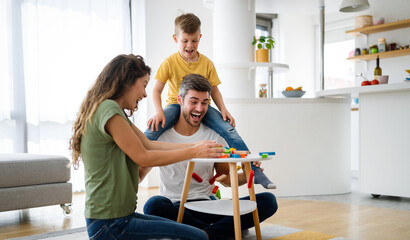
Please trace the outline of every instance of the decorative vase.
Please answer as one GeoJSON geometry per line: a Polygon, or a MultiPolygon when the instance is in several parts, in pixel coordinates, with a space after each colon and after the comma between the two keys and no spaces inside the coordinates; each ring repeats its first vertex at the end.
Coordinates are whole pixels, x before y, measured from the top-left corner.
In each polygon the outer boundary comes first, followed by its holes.
{"type": "Polygon", "coordinates": [[[256,62],[269,62],[269,50],[267,49],[257,49],[256,52],[256,62]]]}

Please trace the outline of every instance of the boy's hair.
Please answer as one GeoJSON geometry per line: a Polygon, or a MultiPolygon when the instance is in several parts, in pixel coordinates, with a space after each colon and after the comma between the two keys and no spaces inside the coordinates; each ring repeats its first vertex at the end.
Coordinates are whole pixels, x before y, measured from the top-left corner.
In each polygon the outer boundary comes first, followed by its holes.
{"type": "Polygon", "coordinates": [[[187,95],[188,90],[195,90],[201,92],[205,92],[205,91],[209,93],[209,95],[211,94],[211,90],[212,88],[210,83],[206,78],[201,75],[197,74],[190,74],[186,76],[185,76],[180,86],[179,94],[184,100],[186,93],[187,95]]]}
{"type": "Polygon", "coordinates": [[[200,19],[195,15],[192,13],[186,13],[179,16],[175,19],[175,34],[178,35],[180,31],[181,31],[187,34],[194,34],[199,30],[200,32],[201,23],[200,19]]]}

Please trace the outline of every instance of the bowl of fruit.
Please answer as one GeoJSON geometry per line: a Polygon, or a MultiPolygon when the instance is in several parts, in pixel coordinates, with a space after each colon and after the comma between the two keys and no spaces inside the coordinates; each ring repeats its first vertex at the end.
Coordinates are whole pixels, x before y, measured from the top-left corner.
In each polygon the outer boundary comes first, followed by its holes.
{"type": "Polygon", "coordinates": [[[299,98],[303,96],[303,95],[307,92],[302,90],[302,87],[294,88],[289,86],[283,91],[282,92],[283,95],[288,98],[299,98]]]}

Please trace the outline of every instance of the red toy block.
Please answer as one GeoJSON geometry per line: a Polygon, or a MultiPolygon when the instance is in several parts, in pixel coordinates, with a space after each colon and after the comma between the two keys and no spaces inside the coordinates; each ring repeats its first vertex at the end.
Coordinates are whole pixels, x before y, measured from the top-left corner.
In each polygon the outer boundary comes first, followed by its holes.
{"type": "Polygon", "coordinates": [[[193,172],[192,177],[200,183],[203,181],[201,177],[199,177],[195,172],[194,174],[193,172]]]}
{"type": "Polygon", "coordinates": [[[211,185],[214,184],[214,183],[216,179],[217,178],[221,175],[220,174],[216,174],[216,175],[212,177],[209,181],[209,182],[211,185]]]}
{"type": "Polygon", "coordinates": [[[216,194],[219,187],[217,186],[215,186],[212,191],[213,194],[216,194]]]}
{"type": "Polygon", "coordinates": [[[251,170],[249,175],[248,182],[248,188],[251,188],[252,186],[254,174],[254,170],[251,170]]]}

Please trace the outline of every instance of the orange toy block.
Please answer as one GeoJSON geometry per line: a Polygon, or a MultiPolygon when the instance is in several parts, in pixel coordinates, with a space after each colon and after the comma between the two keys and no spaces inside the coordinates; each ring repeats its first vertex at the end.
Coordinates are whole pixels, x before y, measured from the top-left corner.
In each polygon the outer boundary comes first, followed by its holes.
{"type": "Polygon", "coordinates": [[[213,194],[216,194],[219,187],[217,186],[215,186],[212,191],[213,194]]]}
{"type": "Polygon", "coordinates": [[[233,153],[231,154],[237,154],[242,155],[243,154],[248,155],[249,153],[249,151],[242,151],[236,150],[231,152],[233,153]]]}

